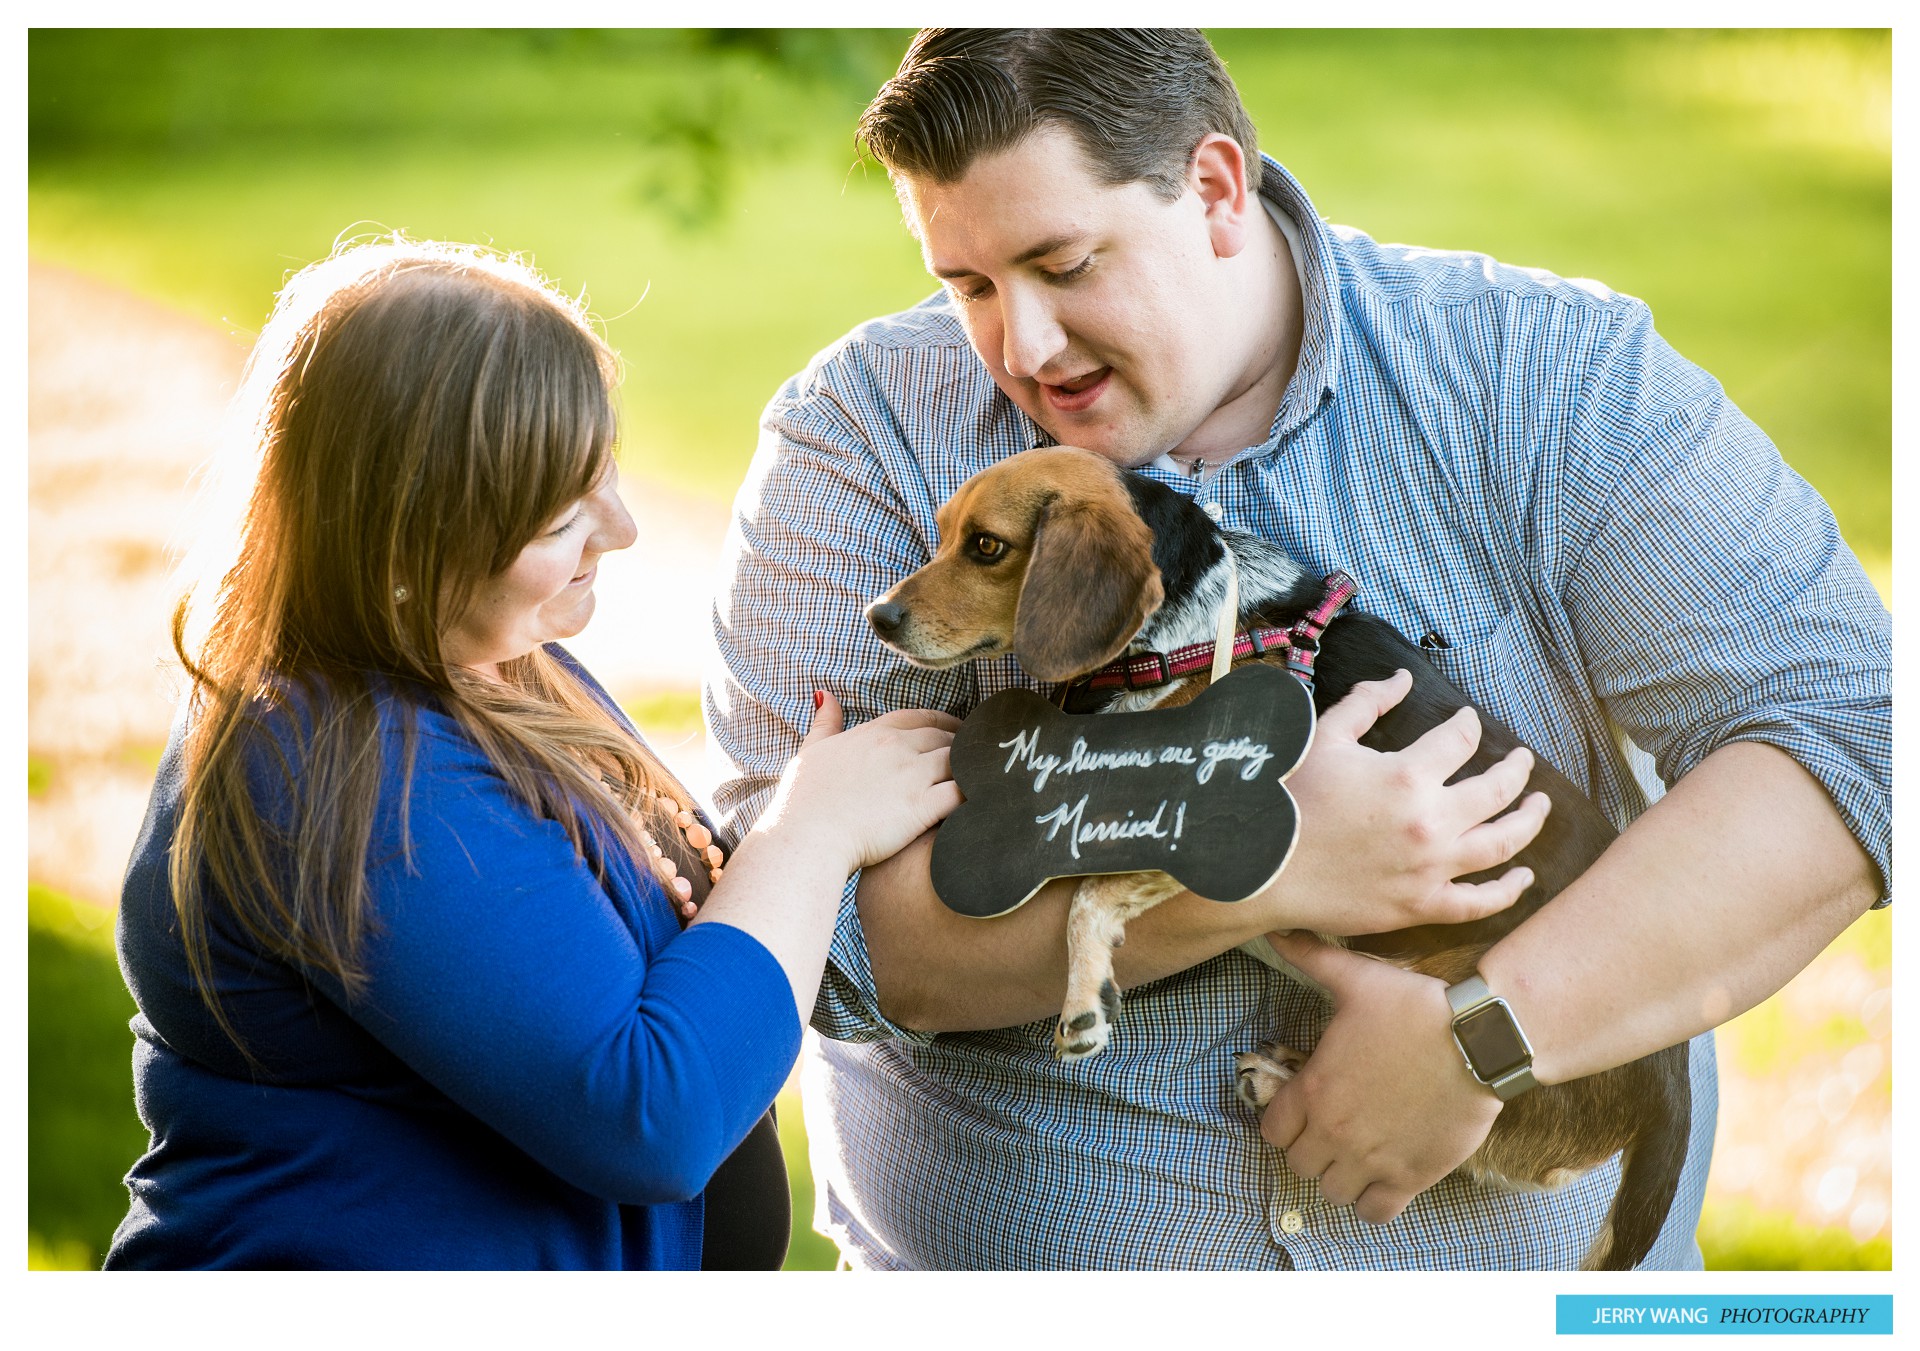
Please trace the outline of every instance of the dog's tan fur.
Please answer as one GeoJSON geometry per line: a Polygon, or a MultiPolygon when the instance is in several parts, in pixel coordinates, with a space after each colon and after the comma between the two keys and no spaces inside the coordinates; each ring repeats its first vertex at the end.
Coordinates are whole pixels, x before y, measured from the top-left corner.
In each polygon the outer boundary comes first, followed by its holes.
{"type": "Polygon", "coordinates": [[[1025,668],[1043,680],[1063,680],[1081,673],[1086,652],[1103,652],[1094,667],[1116,656],[1161,602],[1161,585],[1152,560],[1152,534],[1135,513],[1114,467],[1084,452],[1041,451],[1009,459],[969,480],[937,513],[941,542],[933,559],[882,597],[909,611],[908,627],[890,641],[922,666],[941,667],[1015,650],[1025,668]],[[980,559],[971,550],[982,535],[1004,542],[1006,552],[997,560],[980,559]]]}

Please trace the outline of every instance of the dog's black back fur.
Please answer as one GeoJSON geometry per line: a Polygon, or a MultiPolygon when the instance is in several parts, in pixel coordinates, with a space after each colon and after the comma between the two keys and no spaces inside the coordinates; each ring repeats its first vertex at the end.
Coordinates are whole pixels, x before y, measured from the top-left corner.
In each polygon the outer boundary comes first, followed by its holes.
{"type": "MultiPolygon", "coordinates": [[[[1690,1124],[1689,1048],[1683,1043],[1599,1075],[1536,1089],[1505,1104],[1493,1128],[1494,1136],[1527,1132],[1545,1139],[1564,1137],[1570,1126],[1584,1136],[1616,1136],[1625,1153],[1621,1189],[1610,1218],[1614,1234],[1606,1268],[1630,1269],[1648,1253],[1670,1209],[1686,1154],[1690,1124]]],[[[1580,789],[1537,754],[1527,790],[1547,792],[1553,805],[1542,831],[1510,863],[1466,879],[1482,881],[1518,864],[1532,868],[1535,880],[1510,908],[1465,924],[1425,926],[1350,939],[1349,947],[1410,965],[1461,952],[1475,959],[1588,869],[1618,833],[1580,789]]],[[[1360,682],[1385,679],[1401,668],[1413,674],[1413,689],[1361,739],[1380,752],[1402,749],[1473,701],[1428,662],[1420,649],[1382,619],[1350,610],[1332,621],[1322,637],[1312,693],[1317,711],[1323,713],[1360,682]]],[[[1154,533],[1154,556],[1165,592],[1162,611],[1188,600],[1222,554],[1220,529],[1189,499],[1138,474],[1125,476],[1136,510],[1154,533]]],[[[1287,628],[1321,598],[1321,579],[1303,572],[1298,584],[1277,595],[1242,594],[1240,623],[1287,628]]],[[[1500,720],[1479,709],[1483,732],[1476,752],[1454,779],[1480,774],[1522,743],[1500,720]]],[[[1079,689],[1068,702],[1070,712],[1096,712],[1115,697],[1079,689]]],[[[1273,547],[1246,537],[1235,552],[1273,547]]]]}

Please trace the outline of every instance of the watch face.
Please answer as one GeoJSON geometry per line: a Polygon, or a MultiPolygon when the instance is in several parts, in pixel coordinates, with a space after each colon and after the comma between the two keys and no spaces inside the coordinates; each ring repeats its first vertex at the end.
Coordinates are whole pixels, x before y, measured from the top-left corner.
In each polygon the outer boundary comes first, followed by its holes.
{"type": "Polygon", "coordinates": [[[1453,1024],[1455,1034],[1479,1077],[1484,1081],[1490,1081],[1529,1062],[1532,1054],[1504,1001],[1495,1001],[1470,1012],[1453,1024]]]}

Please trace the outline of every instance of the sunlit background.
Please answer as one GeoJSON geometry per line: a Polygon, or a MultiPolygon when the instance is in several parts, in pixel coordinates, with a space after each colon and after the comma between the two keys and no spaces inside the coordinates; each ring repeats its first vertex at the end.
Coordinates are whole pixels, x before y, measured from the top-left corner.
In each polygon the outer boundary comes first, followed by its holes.
{"type": "MultiPolygon", "coordinates": [[[[906,32],[99,32],[37,30],[30,35],[29,276],[29,1245],[34,1266],[96,1266],[127,1201],[120,1176],[146,1144],[131,1099],[129,1000],[111,957],[112,908],[177,691],[165,653],[171,560],[191,534],[192,474],[210,453],[242,358],[285,275],[347,237],[393,229],[526,251],[568,291],[585,292],[626,362],[622,461],[641,546],[604,564],[599,619],[576,646],[698,792],[709,784],[697,703],[711,572],[730,497],[753,453],[757,413],[777,385],[856,321],[913,304],[930,290],[881,172],[855,155],[853,120],[904,49],[906,32]]],[[[1890,603],[1890,45],[1885,33],[1310,33],[1214,32],[1270,150],[1303,181],[1323,215],[1389,240],[1483,251],[1642,296],[1673,345],[1714,373],[1833,505],[1847,538],[1890,603]]],[[[1723,1106],[1703,1241],[1710,1267],[1890,1267],[1889,927],[1878,913],[1862,920],[1790,987],[1722,1031],[1723,1106]]],[[[831,1246],[812,1234],[801,1105],[790,1090],[781,1106],[797,1200],[792,1267],[830,1265],[831,1246]]]]}

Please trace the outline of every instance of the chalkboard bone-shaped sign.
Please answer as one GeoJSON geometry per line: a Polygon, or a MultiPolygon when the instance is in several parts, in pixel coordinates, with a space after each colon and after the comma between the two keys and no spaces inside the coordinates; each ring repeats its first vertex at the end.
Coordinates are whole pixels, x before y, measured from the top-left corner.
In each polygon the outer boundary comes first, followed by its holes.
{"type": "Polygon", "coordinates": [[[1306,688],[1280,668],[1255,664],[1242,667],[1180,708],[1071,717],[1031,690],[1008,689],[983,702],[965,721],[951,749],[954,776],[967,799],[937,833],[932,865],[935,889],[950,909],[976,918],[1015,910],[1051,878],[1158,870],[1203,896],[1231,903],[1256,893],[1281,872],[1297,834],[1297,812],[1283,781],[1303,756],[1315,716],[1306,688]]]}
{"type": "Polygon", "coordinates": [[[1055,1040],[1062,1059],[1080,1058],[1103,1050],[1117,1001],[1110,958],[1128,920],[1183,888],[1221,902],[1237,902],[1260,891],[1282,871],[1297,836],[1298,813],[1283,780],[1304,758],[1314,727],[1313,702],[1305,687],[1282,667],[1253,663],[1234,670],[1180,706],[1094,717],[1069,716],[1030,690],[1006,690],[989,698],[966,719],[952,746],[953,774],[966,799],[937,833],[930,867],[935,890],[949,909],[982,919],[1015,910],[1054,877],[1084,877],[1069,916],[1069,990],[1055,1040]]]}

